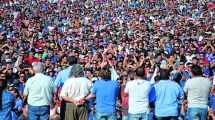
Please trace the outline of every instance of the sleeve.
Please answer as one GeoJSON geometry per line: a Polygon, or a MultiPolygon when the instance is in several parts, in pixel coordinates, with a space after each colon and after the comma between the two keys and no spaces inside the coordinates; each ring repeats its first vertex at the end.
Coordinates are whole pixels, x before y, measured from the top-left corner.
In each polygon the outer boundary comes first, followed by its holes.
{"type": "Polygon", "coordinates": [[[56,87],[60,87],[61,79],[61,71],[57,76],[54,82],[54,83],[56,87]]]}
{"type": "Polygon", "coordinates": [[[98,88],[98,80],[97,82],[95,82],[94,86],[93,84],[92,94],[96,95],[98,88]]]}
{"type": "Polygon", "coordinates": [[[18,109],[22,109],[23,108],[23,104],[21,100],[18,105],[18,109]]]}
{"type": "Polygon", "coordinates": [[[120,91],[119,86],[117,81],[116,83],[116,93],[119,93],[120,91]]]}
{"type": "Polygon", "coordinates": [[[24,91],[23,91],[25,95],[29,95],[29,79],[26,83],[26,86],[24,87],[24,91]]]}
{"type": "Polygon", "coordinates": [[[184,87],[184,92],[188,92],[189,88],[189,80],[187,80],[184,87]]]}
{"type": "Polygon", "coordinates": [[[178,98],[184,98],[184,92],[182,88],[181,88],[179,84],[177,84],[178,86],[179,91],[179,95],[178,98]]]}
{"type": "Polygon", "coordinates": [[[157,69],[159,68],[156,67],[152,77],[151,80],[151,84],[154,84],[155,82],[155,80],[154,79],[157,74],[157,69]]]}
{"type": "Polygon", "coordinates": [[[69,85],[67,81],[69,81],[68,79],[63,86],[61,91],[60,96],[68,96],[68,93],[69,85]]]}
{"type": "Polygon", "coordinates": [[[213,77],[213,84],[215,87],[215,74],[213,77]]]}
{"type": "Polygon", "coordinates": [[[111,72],[111,80],[112,80],[116,81],[119,77],[119,76],[114,68],[115,67],[112,67],[111,72]]]}
{"type": "Polygon", "coordinates": [[[14,95],[12,93],[11,97],[12,95],[11,99],[12,97],[12,108],[14,108],[16,104],[16,101],[14,95]]]}
{"type": "Polygon", "coordinates": [[[51,77],[50,82],[52,90],[52,93],[56,93],[57,91],[57,89],[54,83],[52,78],[51,77]]]}
{"type": "Polygon", "coordinates": [[[89,108],[92,109],[93,109],[94,105],[93,102],[93,98],[89,98],[91,99],[88,99],[89,104],[89,108]]]}
{"type": "Polygon", "coordinates": [[[153,87],[152,85],[151,90],[149,94],[149,102],[152,102],[156,100],[156,93],[154,85],[153,87]]]}
{"type": "Polygon", "coordinates": [[[129,93],[129,82],[128,82],[125,87],[124,91],[125,93],[129,93]]]}

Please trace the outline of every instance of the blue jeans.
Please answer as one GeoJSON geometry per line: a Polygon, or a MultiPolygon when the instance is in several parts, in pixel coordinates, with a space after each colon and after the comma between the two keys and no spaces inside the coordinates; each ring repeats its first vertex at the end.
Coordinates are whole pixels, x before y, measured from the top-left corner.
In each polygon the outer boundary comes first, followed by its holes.
{"type": "Polygon", "coordinates": [[[207,116],[208,109],[206,108],[188,108],[188,120],[206,120],[207,116]]]}
{"type": "Polygon", "coordinates": [[[101,113],[97,112],[96,115],[96,120],[117,120],[117,118],[116,113],[101,113]]]}
{"type": "MultiPolygon", "coordinates": [[[[96,116],[94,115],[93,117],[92,112],[89,112],[88,115],[88,120],[96,120],[96,116]]],[[[95,114],[95,113],[94,112],[94,114],[95,114]]]]}
{"type": "Polygon", "coordinates": [[[28,105],[28,120],[48,120],[50,115],[50,106],[49,105],[47,106],[36,106],[28,105]]]}
{"type": "Polygon", "coordinates": [[[128,120],[148,120],[148,114],[144,113],[132,114],[129,113],[128,118],[128,120]]]}

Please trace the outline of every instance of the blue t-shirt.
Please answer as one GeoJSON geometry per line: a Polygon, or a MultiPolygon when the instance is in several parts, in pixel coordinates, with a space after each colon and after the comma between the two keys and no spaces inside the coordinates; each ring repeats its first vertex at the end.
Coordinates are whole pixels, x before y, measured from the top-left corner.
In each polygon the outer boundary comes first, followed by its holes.
{"type": "Polygon", "coordinates": [[[154,101],[155,103],[155,115],[159,117],[177,116],[178,116],[178,98],[182,98],[184,97],[184,93],[182,89],[179,84],[173,81],[167,80],[160,80],[158,83],[154,84],[154,86],[151,91],[150,95],[150,101],[154,101]]]}
{"type": "Polygon", "coordinates": [[[215,109],[215,95],[210,95],[209,100],[209,104],[212,109],[215,109]]]}
{"type": "Polygon", "coordinates": [[[12,113],[12,120],[18,120],[18,115],[14,112],[17,111],[18,109],[22,109],[23,107],[23,103],[21,99],[19,98],[18,98],[15,103],[15,105],[13,109],[14,111],[12,113]]]}
{"type": "Polygon", "coordinates": [[[118,82],[110,80],[107,81],[103,80],[98,80],[100,81],[96,81],[93,87],[92,94],[96,95],[96,112],[103,113],[112,113],[116,112],[116,100],[117,94],[119,91],[118,82]]]}

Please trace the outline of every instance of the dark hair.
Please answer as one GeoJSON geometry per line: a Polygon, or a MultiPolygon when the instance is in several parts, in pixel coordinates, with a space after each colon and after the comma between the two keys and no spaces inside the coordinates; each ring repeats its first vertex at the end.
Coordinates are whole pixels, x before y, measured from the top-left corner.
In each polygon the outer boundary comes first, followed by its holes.
{"type": "Polygon", "coordinates": [[[88,71],[92,74],[94,73],[90,70],[92,69],[87,68],[83,70],[86,72],[88,71]]]}
{"type": "Polygon", "coordinates": [[[14,93],[16,93],[18,94],[14,97],[18,98],[22,99],[22,98],[19,92],[19,89],[15,87],[14,89],[14,93]]]}
{"type": "Polygon", "coordinates": [[[160,79],[160,76],[156,75],[158,76],[155,76],[154,80],[157,81],[161,80],[160,79]]]}
{"type": "Polygon", "coordinates": [[[2,110],[2,94],[3,90],[7,87],[7,83],[4,79],[0,79],[0,110],[2,110]]]}
{"type": "Polygon", "coordinates": [[[144,77],[145,73],[144,67],[141,66],[137,68],[136,71],[136,75],[139,77],[144,77]]]}
{"type": "Polygon", "coordinates": [[[191,71],[194,76],[202,76],[203,74],[201,67],[198,65],[194,65],[191,67],[191,71]]]}
{"type": "Polygon", "coordinates": [[[77,64],[78,61],[76,57],[74,56],[68,56],[67,59],[70,65],[77,64]]]}
{"type": "Polygon", "coordinates": [[[111,71],[109,69],[105,68],[101,70],[100,73],[100,77],[104,80],[111,80],[111,71]]]}
{"type": "Polygon", "coordinates": [[[160,79],[163,80],[168,80],[170,75],[170,74],[169,70],[165,69],[160,69],[160,79]]]}

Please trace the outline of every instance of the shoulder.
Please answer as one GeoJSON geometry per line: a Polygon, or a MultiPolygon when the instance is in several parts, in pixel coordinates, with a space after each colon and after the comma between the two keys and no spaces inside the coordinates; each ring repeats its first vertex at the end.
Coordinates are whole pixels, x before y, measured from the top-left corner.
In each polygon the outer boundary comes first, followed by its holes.
{"type": "Polygon", "coordinates": [[[33,76],[29,78],[26,83],[29,83],[33,81],[35,77],[36,76],[33,76]]]}
{"type": "Polygon", "coordinates": [[[118,83],[118,82],[113,80],[109,80],[109,82],[114,83],[118,83]]]}
{"type": "Polygon", "coordinates": [[[87,83],[90,84],[91,84],[91,82],[88,78],[84,77],[80,78],[87,83]]]}
{"type": "Polygon", "coordinates": [[[135,82],[133,81],[128,81],[126,84],[126,86],[131,84],[135,82]]]}
{"type": "Polygon", "coordinates": [[[133,83],[134,85],[134,81],[128,81],[125,86],[127,88],[129,88],[133,83]]]}
{"type": "Polygon", "coordinates": [[[14,98],[14,95],[11,93],[5,90],[4,90],[3,94],[8,97],[10,98],[14,98]]]}
{"type": "Polygon", "coordinates": [[[111,81],[114,85],[118,86],[118,82],[116,81],[111,80],[111,81]]]}
{"type": "Polygon", "coordinates": [[[58,75],[61,75],[66,72],[66,69],[65,69],[61,71],[60,71],[58,75]]]}
{"type": "Polygon", "coordinates": [[[151,86],[151,82],[150,82],[146,80],[143,80],[146,82],[144,83],[151,86]]]}
{"type": "Polygon", "coordinates": [[[44,74],[42,74],[39,76],[37,77],[41,77],[45,79],[53,79],[51,77],[44,74]]]}

